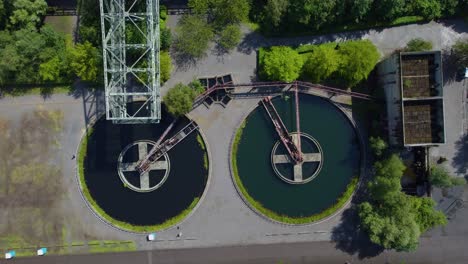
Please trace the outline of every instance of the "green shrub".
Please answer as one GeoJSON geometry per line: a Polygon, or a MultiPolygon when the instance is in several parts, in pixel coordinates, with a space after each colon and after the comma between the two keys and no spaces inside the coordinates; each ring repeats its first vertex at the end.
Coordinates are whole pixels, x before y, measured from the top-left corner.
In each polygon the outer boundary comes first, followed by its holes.
{"type": "Polygon", "coordinates": [[[432,50],[432,43],[429,41],[425,41],[424,39],[418,38],[416,38],[409,41],[405,49],[405,51],[411,52],[422,51],[427,51],[432,50]]]}
{"type": "Polygon", "coordinates": [[[269,80],[276,81],[280,81],[291,82],[295,80],[299,77],[300,72],[303,65],[303,59],[296,51],[289,47],[283,46],[279,46],[277,47],[273,47],[264,54],[261,63],[262,67],[261,69],[264,74],[269,80]]]}
{"type": "Polygon", "coordinates": [[[164,51],[160,53],[160,66],[161,74],[160,79],[161,77],[161,83],[165,83],[166,81],[170,79],[172,68],[172,61],[169,52],[165,51],[164,51]]]}

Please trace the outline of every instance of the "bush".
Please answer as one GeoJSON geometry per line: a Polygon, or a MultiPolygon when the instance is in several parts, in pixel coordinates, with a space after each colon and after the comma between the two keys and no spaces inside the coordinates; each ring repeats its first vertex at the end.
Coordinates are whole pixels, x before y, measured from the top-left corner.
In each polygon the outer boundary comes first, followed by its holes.
{"type": "Polygon", "coordinates": [[[169,50],[172,43],[172,34],[170,29],[166,28],[162,28],[161,31],[160,37],[161,49],[164,50],[169,50]]]}
{"type": "Polygon", "coordinates": [[[296,51],[289,47],[283,46],[278,47],[273,47],[263,55],[262,67],[262,71],[267,79],[274,81],[280,81],[291,82],[295,80],[299,77],[300,72],[303,65],[303,59],[296,51]]]}
{"type": "Polygon", "coordinates": [[[313,82],[319,82],[327,79],[334,73],[338,70],[340,63],[340,58],[338,53],[334,48],[335,45],[330,45],[322,44],[324,45],[315,46],[311,54],[308,55],[303,67],[302,71],[304,78],[311,80],[313,82]]]}
{"type": "Polygon", "coordinates": [[[443,188],[447,188],[459,185],[462,185],[466,183],[465,179],[464,178],[452,177],[445,167],[441,166],[435,166],[431,168],[431,169],[429,177],[429,181],[435,186],[443,188]]]}
{"type": "Polygon", "coordinates": [[[379,52],[375,46],[371,41],[367,40],[360,40],[356,41],[349,41],[339,44],[338,52],[342,57],[342,62],[338,71],[340,74],[346,81],[349,86],[354,86],[360,82],[366,79],[375,66],[379,60],[380,56],[379,52]]]}
{"type": "Polygon", "coordinates": [[[160,5],[160,19],[165,20],[167,19],[167,7],[164,5],[160,5]]]}
{"type": "Polygon", "coordinates": [[[229,25],[222,30],[219,36],[219,38],[218,43],[221,48],[227,51],[228,51],[236,47],[239,43],[241,39],[241,33],[240,29],[238,25],[229,25]]]}
{"type": "Polygon", "coordinates": [[[191,111],[194,100],[203,90],[202,86],[198,82],[194,82],[189,85],[184,85],[180,83],[175,85],[174,87],[170,89],[166,95],[163,100],[167,108],[170,113],[177,117],[186,114],[191,111]]]}
{"type": "Polygon", "coordinates": [[[381,156],[383,152],[384,151],[386,150],[388,146],[386,142],[382,139],[379,137],[373,138],[375,137],[370,137],[369,142],[370,142],[370,146],[376,156],[381,156]]]}
{"type": "Polygon", "coordinates": [[[161,73],[160,80],[161,78],[161,83],[165,83],[166,81],[170,79],[172,68],[172,61],[169,52],[165,51],[164,51],[160,53],[160,67],[161,73]]]}
{"type": "Polygon", "coordinates": [[[409,41],[406,46],[405,51],[411,52],[422,51],[427,51],[432,50],[432,44],[430,41],[426,41],[420,38],[416,38],[409,41]]]}

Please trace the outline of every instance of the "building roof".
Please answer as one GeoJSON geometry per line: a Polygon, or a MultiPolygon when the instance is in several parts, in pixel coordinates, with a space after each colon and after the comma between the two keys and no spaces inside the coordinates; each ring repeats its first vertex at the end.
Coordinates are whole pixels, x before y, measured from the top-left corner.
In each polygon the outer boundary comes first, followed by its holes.
{"type": "Polygon", "coordinates": [[[400,79],[401,99],[403,138],[403,142],[405,146],[419,146],[439,144],[445,143],[443,95],[442,68],[441,51],[432,51],[430,52],[408,52],[400,53],[400,79]]]}

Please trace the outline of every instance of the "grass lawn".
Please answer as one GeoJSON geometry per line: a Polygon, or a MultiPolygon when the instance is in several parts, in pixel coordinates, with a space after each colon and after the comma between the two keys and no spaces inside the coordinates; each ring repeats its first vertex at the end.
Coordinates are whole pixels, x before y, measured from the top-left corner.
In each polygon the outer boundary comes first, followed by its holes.
{"type": "Polygon", "coordinates": [[[45,20],[45,24],[49,25],[57,31],[62,33],[67,34],[73,35],[73,33],[75,25],[77,18],[76,16],[46,16],[45,20]]]}

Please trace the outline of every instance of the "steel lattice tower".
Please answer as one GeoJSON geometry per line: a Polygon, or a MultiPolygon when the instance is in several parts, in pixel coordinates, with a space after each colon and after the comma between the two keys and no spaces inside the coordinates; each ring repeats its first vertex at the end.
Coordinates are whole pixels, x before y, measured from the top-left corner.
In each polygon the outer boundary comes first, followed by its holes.
{"type": "Polygon", "coordinates": [[[160,95],[160,73],[159,54],[160,50],[159,37],[159,0],[100,0],[101,24],[102,33],[106,108],[106,118],[116,123],[154,123],[159,122],[161,114],[160,107],[161,100],[160,95]],[[142,101],[141,105],[129,107],[128,102],[142,101]]]}

